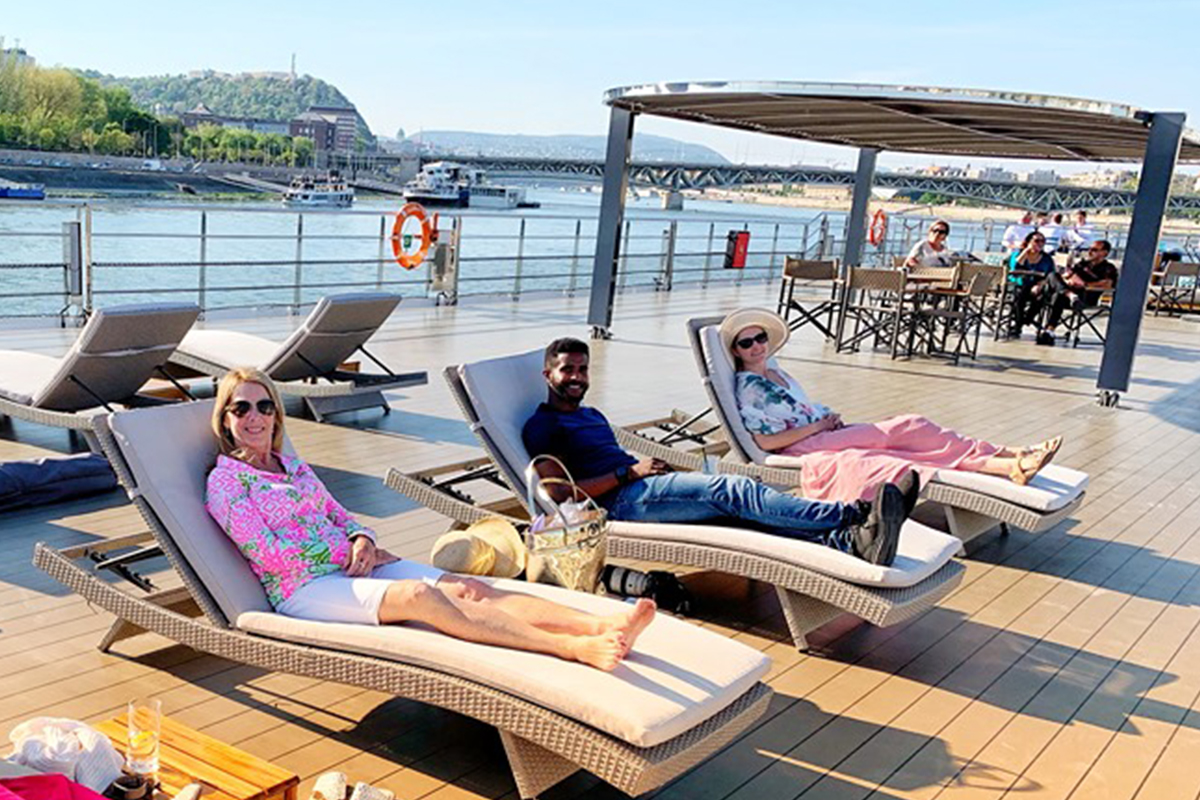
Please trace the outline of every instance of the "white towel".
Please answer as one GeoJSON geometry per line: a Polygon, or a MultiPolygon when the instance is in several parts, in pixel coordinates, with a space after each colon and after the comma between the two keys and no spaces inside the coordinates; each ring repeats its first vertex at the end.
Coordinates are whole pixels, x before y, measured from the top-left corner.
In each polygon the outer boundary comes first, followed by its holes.
{"type": "Polygon", "coordinates": [[[102,792],[121,774],[123,760],[107,737],[84,723],[68,719],[44,717],[36,717],[16,726],[9,734],[15,750],[8,760],[45,773],[60,773],[97,792],[102,792]]]}

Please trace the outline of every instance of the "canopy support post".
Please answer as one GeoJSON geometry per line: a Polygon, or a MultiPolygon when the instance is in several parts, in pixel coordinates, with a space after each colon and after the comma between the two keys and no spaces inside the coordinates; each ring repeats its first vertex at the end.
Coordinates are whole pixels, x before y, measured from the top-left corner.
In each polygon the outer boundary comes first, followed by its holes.
{"type": "Polygon", "coordinates": [[[877,159],[879,150],[871,148],[863,148],[859,150],[851,206],[847,222],[845,247],[842,263],[843,277],[848,274],[849,267],[862,265],[866,239],[867,221],[867,211],[874,179],[877,159]]]}
{"type": "Polygon", "coordinates": [[[620,252],[620,235],[624,219],[624,210],[628,181],[635,113],[623,108],[612,105],[603,176],[602,197],[596,239],[596,246],[590,295],[588,319],[593,339],[609,339],[612,335],[613,306],[620,252]]]}

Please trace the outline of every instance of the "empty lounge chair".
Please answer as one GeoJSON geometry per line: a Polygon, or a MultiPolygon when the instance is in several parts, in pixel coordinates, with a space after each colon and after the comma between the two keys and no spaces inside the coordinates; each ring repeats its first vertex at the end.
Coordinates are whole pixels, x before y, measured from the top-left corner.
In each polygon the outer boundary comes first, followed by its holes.
{"type": "MultiPolygon", "coordinates": [[[[961,546],[958,540],[913,521],[905,523],[894,566],[881,567],[825,546],[744,529],[705,524],[668,524],[613,521],[610,525],[607,548],[612,556],[711,569],[767,582],[776,588],[796,647],[806,649],[808,633],[845,612],[882,626],[901,621],[925,610],[960,582],[963,568],[952,559],[961,546]]],[[[449,368],[444,373],[464,415],[504,481],[521,503],[527,502],[524,469],[531,459],[521,440],[521,428],[547,394],[542,374],[543,354],[541,350],[449,368]]],[[[387,475],[387,485],[423,504],[467,524],[490,511],[466,502],[453,477],[442,491],[424,475],[409,475],[392,468],[387,475]]],[[[697,468],[701,459],[650,443],[616,427],[617,439],[628,449],[664,459],[682,468],[697,468]]],[[[480,462],[467,462],[468,471],[478,469],[480,462]]]]}
{"type": "MultiPolygon", "coordinates": [[[[1088,474],[1052,463],[1045,468],[1027,485],[1021,486],[1001,477],[957,470],[939,470],[935,479],[926,484],[921,497],[938,505],[951,533],[965,542],[998,526],[1011,525],[1033,532],[1046,530],[1074,512],[1082,502],[1088,483],[1088,474]]],[[[718,419],[725,431],[731,459],[720,463],[719,469],[737,474],[746,474],[774,484],[793,486],[799,485],[800,458],[769,453],[759,448],[741,420],[734,393],[735,373],[732,357],[721,345],[718,330],[723,316],[692,319],[688,322],[689,337],[702,380],[718,419]]]]}
{"type": "MultiPolygon", "coordinates": [[[[772,693],[762,682],[770,660],[754,649],[662,614],[643,634],[634,650],[611,674],[549,656],[461,641],[422,627],[314,622],[276,614],[240,551],[204,510],[204,480],[217,452],[210,424],[212,400],[115,414],[101,419],[96,434],[119,476],[182,581],[183,587],[148,595],[126,591],[79,565],[97,545],[57,550],[39,542],[35,550],[35,565],[118,619],[101,647],[147,630],[197,650],[256,667],[356,685],[435,705],[498,727],[521,797],[532,797],[582,768],[634,796],[675,778],[729,743],[763,715],[772,693]]],[[[506,589],[537,594],[593,612],[627,608],[615,600],[512,580],[496,582],[506,589]]]]}
{"type": "Polygon", "coordinates": [[[78,431],[97,449],[93,433],[95,409],[112,411],[115,406],[139,402],[137,394],[151,377],[161,373],[173,351],[199,315],[199,308],[189,304],[151,304],[118,306],[98,309],[91,316],[68,352],[61,358],[23,351],[0,350],[0,415],[78,431]]]}
{"type": "Polygon", "coordinates": [[[274,380],[283,394],[301,396],[315,418],[322,422],[328,414],[374,407],[389,408],[381,392],[428,383],[426,372],[395,373],[364,349],[364,345],[388,318],[401,299],[398,295],[382,293],[352,293],[327,296],[317,303],[305,321],[282,343],[247,333],[215,329],[194,330],[184,338],[171,360],[175,374],[220,376],[235,366],[252,366],[260,368],[274,380]],[[341,366],[359,350],[379,367],[383,373],[362,373],[342,370],[341,366]]]}

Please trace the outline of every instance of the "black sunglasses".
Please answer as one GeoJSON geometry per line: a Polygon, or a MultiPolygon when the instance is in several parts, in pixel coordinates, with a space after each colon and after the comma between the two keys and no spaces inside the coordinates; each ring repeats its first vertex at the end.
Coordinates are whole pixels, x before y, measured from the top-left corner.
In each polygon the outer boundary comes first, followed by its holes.
{"type": "Polygon", "coordinates": [[[246,416],[252,408],[256,408],[259,414],[263,416],[273,416],[276,411],[276,406],[273,400],[269,399],[263,399],[254,404],[246,400],[239,400],[232,403],[225,409],[239,419],[246,416]]]}
{"type": "Polygon", "coordinates": [[[935,228],[931,229],[931,233],[939,234],[948,235],[949,230],[944,228],[935,228]]]}
{"type": "Polygon", "coordinates": [[[761,344],[766,344],[770,338],[767,333],[764,331],[752,337],[741,338],[735,341],[736,346],[742,349],[748,349],[756,343],[761,344]]]}

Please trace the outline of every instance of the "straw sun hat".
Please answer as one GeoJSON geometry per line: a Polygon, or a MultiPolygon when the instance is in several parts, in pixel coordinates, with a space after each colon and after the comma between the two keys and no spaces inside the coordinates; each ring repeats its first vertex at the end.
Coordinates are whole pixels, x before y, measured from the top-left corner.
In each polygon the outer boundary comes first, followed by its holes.
{"type": "Polygon", "coordinates": [[[743,308],[735,311],[726,316],[719,328],[720,339],[727,353],[733,356],[733,344],[743,330],[750,327],[760,327],[768,334],[767,349],[767,356],[770,357],[780,350],[788,340],[790,333],[788,326],[779,315],[769,310],[758,308],[743,308]]]}
{"type": "Polygon", "coordinates": [[[443,535],[432,546],[431,560],[434,567],[450,572],[507,578],[516,577],[525,569],[526,549],[520,535],[511,523],[498,517],[489,517],[478,521],[464,530],[454,530],[443,535]]]}

